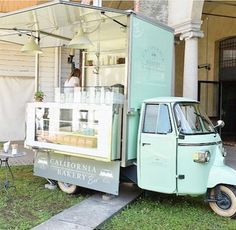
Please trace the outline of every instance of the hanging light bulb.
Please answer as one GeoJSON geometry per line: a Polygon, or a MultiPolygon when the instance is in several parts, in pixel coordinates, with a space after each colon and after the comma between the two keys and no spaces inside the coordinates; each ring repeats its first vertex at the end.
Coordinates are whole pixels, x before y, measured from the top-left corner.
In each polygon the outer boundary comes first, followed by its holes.
{"type": "Polygon", "coordinates": [[[26,53],[35,54],[39,53],[38,54],[42,53],[42,51],[39,46],[35,41],[35,39],[32,35],[29,39],[29,41],[21,48],[21,52],[26,53]]]}
{"type": "Polygon", "coordinates": [[[77,32],[76,34],[69,43],[68,46],[68,47],[72,48],[76,48],[85,49],[90,47],[94,45],[92,43],[91,41],[85,34],[81,32],[77,32]]]}

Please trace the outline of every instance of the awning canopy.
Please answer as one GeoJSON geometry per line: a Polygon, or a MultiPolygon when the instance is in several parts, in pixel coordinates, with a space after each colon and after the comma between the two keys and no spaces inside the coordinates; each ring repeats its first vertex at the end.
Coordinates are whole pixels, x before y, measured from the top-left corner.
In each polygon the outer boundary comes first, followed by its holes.
{"type": "Polygon", "coordinates": [[[2,15],[0,18],[0,41],[10,42],[22,45],[26,43],[27,39],[31,34],[35,37],[40,39],[40,47],[66,46],[73,37],[76,32],[82,31],[93,41],[105,39],[107,40],[118,39],[124,37],[124,34],[122,28],[124,29],[127,23],[127,16],[129,12],[122,11],[79,4],[80,3],[61,1],[56,1],[21,10],[2,15]]]}

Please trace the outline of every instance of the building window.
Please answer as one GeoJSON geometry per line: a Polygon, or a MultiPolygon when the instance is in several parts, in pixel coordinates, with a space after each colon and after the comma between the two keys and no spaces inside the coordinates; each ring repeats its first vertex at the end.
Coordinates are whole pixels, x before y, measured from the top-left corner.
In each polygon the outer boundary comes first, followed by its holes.
{"type": "Polygon", "coordinates": [[[231,38],[224,40],[220,42],[220,68],[223,68],[236,67],[236,37],[232,37],[234,38],[231,38]]]}

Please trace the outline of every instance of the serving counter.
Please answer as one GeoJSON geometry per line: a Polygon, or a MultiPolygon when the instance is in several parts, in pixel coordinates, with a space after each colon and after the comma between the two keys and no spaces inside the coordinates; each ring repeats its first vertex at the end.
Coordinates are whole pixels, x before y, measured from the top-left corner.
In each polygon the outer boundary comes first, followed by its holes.
{"type": "Polygon", "coordinates": [[[107,105],[69,103],[50,103],[36,102],[34,103],[29,103],[27,109],[27,131],[26,144],[33,147],[53,150],[64,154],[75,155],[90,158],[96,158],[107,161],[119,159],[120,155],[121,121],[121,115],[122,105],[114,104],[107,105]]]}

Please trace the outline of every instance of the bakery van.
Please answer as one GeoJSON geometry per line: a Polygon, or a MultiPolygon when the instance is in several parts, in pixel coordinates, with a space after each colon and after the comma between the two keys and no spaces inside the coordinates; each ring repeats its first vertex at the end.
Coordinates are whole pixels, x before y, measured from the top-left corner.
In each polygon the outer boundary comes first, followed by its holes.
{"type": "MultiPolygon", "coordinates": [[[[196,196],[206,194],[206,200],[214,211],[221,216],[234,217],[236,213],[236,171],[224,164],[225,152],[223,148],[221,139],[216,129],[201,108],[198,102],[190,99],[172,97],[174,84],[173,67],[174,34],[172,29],[158,22],[131,11],[119,11],[96,7],[85,6],[66,2],[51,6],[55,12],[66,10],[71,13],[69,18],[78,20],[72,25],[82,25],[92,44],[79,48],[74,45],[74,49],[80,49],[80,60],[82,76],[82,85],[69,90],[62,87],[55,88],[54,101],[36,102],[28,103],[26,114],[26,134],[25,145],[35,150],[34,174],[45,178],[53,183],[57,182],[60,188],[67,193],[74,193],[79,186],[111,194],[118,195],[120,179],[125,177],[137,184],[142,189],[171,194],[196,196]]],[[[35,13],[43,13],[43,8],[38,8],[35,13]]],[[[223,126],[223,122],[219,121],[217,126],[223,126]]],[[[57,36],[57,42],[62,37],[57,36]]]]}

